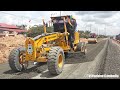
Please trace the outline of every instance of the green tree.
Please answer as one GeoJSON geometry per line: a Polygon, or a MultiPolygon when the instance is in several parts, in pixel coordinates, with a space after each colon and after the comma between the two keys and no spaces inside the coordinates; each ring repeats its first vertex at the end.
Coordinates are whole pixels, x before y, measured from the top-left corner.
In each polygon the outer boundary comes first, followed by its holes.
{"type": "Polygon", "coordinates": [[[90,34],[92,32],[90,31],[85,31],[86,34],[90,34]]]}
{"type": "Polygon", "coordinates": [[[17,27],[23,30],[26,30],[27,25],[21,24],[23,25],[16,25],[17,27]]]}
{"type": "MultiPolygon", "coordinates": [[[[34,37],[39,35],[45,32],[44,31],[43,25],[39,26],[38,25],[36,26],[31,27],[27,33],[27,36],[30,37],[34,37]]],[[[53,27],[46,27],[47,32],[49,33],[53,32],[53,27]]]]}
{"type": "Polygon", "coordinates": [[[89,31],[79,31],[80,35],[80,38],[88,38],[90,33],[92,32],[89,31]]]}

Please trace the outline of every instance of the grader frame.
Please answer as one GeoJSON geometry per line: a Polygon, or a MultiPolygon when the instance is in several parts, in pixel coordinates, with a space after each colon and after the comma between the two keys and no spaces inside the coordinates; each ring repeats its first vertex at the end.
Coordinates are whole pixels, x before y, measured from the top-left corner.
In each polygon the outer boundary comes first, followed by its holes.
{"type": "MultiPolygon", "coordinates": [[[[22,71],[22,70],[27,68],[28,66],[28,62],[30,61],[42,63],[40,62],[47,62],[49,72],[52,74],[58,75],[59,74],[62,72],[65,60],[65,53],[72,51],[77,52],[75,51],[80,51],[85,54],[86,52],[86,44],[84,42],[80,42],[79,33],[77,32],[74,33],[74,38],[73,47],[72,49],[69,43],[68,38],[69,32],[67,30],[65,21],[67,16],[61,16],[64,22],[64,33],[57,32],[49,33],[46,32],[46,27],[44,24],[44,33],[35,37],[36,38],[27,38],[25,42],[25,47],[23,48],[19,48],[12,50],[9,56],[9,64],[12,70],[17,71],[22,71]]],[[[43,25],[44,23],[44,18],[43,20],[43,25]]]]}

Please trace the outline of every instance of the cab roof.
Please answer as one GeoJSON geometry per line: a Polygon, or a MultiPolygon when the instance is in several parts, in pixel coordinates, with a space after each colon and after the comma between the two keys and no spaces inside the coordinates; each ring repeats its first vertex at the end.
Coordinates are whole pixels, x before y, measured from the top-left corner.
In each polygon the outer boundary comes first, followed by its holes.
{"type": "Polygon", "coordinates": [[[65,15],[67,16],[61,16],[51,17],[51,19],[61,20],[63,17],[65,17],[65,19],[68,17],[72,19],[76,19],[71,15],[65,15]]]}

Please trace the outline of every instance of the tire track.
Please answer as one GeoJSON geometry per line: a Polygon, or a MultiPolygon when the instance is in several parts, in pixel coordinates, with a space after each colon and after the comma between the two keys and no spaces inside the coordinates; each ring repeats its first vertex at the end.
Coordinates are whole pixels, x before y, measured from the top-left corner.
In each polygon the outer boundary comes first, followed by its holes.
{"type": "Polygon", "coordinates": [[[94,61],[95,56],[99,53],[102,48],[103,48],[104,44],[107,41],[103,40],[105,41],[101,41],[96,44],[91,44],[93,45],[89,44],[91,45],[88,44],[88,54],[87,52],[86,57],[82,57],[81,54],[71,54],[69,58],[67,59],[66,60],[66,64],[62,74],[58,75],[59,76],[54,76],[50,75],[48,71],[45,70],[47,70],[47,66],[46,64],[44,65],[38,66],[30,65],[28,69],[26,71],[15,73],[10,70],[12,69],[10,69],[8,64],[1,65],[0,70],[1,70],[0,73],[1,74],[0,77],[1,79],[5,78],[6,79],[29,79],[36,76],[36,75],[40,74],[42,77],[39,78],[58,78],[58,79],[62,78],[66,78],[74,72],[74,70],[76,70],[81,64],[92,61],[93,59],[94,61]]]}

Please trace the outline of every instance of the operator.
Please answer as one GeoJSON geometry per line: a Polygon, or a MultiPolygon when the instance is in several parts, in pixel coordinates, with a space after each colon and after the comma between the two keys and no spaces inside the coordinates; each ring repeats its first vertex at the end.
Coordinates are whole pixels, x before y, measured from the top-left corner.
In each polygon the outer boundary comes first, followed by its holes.
{"type": "Polygon", "coordinates": [[[73,17],[71,21],[70,19],[72,26],[71,26],[69,22],[70,27],[71,27],[69,31],[68,31],[70,34],[68,38],[70,43],[71,48],[73,48],[74,36],[74,34],[77,30],[78,32],[77,28],[77,24],[75,19],[73,17]]]}

